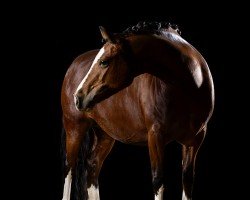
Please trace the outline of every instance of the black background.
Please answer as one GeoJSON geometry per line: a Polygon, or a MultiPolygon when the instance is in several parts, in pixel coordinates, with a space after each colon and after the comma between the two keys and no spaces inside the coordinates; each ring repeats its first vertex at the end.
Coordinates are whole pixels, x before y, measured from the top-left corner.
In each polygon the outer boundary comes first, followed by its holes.
{"type": "MultiPolygon", "coordinates": [[[[240,158],[246,149],[242,142],[246,124],[238,111],[245,113],[245,107],[239,107],[243,102],[245,90],[240,88],[247,83],[239,71],[246,65],[240,63],[239,58],[243,56],[238,45],[241,41],[238,36],[243,30],[239,22],[245,18],[236,17],[232,13],[238,8],[234,4],[231,9],[214,4],[208,4],[204,2],[199,4],[175,5],[162,6],[153,2],[149,5],[144,5],[137,7],[127,2],[117,2],[114,9],[106,5],[97,4],[92,5],[59,3],[54,5],[46,4],[28,5],[32,8],[20,9],[17,4],[11,13],[4,15],[7,20],[5,29],[6,37],[2,37],[6,44],[7,72],[2,71],[3,78],[10,74],[9,84],[13,86],[11,91],[7,88],[5,94],[11,97],[5,105],[9,105],[13,109],[5,115],[12,123],[7,125],[7,129],[10,133],[5,141],[10,141],[16,148],[3,155],[7,168],[11,170],[6,177],[20,177],[18,178],[7,178],[6,184],[8,188],[12,188],[27,199],[48,199],[59,200],[62,190],[59,149],[60,145],[61,123],[60,91],[65,72],[71,63],[77,56],[85,51],[101,47],[101,38],[98,28],[99,24],[114,32],[121,32],[129,26],[143,20],[156,21],[168,21],[179,25],[183,37],[200,51],[207,61],[214,79],[216,98],[215,110],[208,127],[208,133],[200,152],[197,163],[197,170],[193,200],[224,199],[233,195],[237,195],[237,199],[241,199],[243,188],[239,179],[246,178],[242,173],[240,158]],[[93,14],[87,14],[85,10],[89,11],[93,14]],[[237,185],[241,190],[236,190],[237,185]]],[[[147,148],[125,145],[118,142],[105,162],[100,177],[100,191],[102,200],[124,199],[140,199],[145,200],[153,198],[151,183],[150,165],[147,148]]],[[[166,181],[169,200],[180,198],[181,191],[180,156],[180,146],[174,143],[168,146],[166,150],[167,158],[166,181]]],[[[11,190],[8,194],[10,199],[17,194],[11,190]]]]}

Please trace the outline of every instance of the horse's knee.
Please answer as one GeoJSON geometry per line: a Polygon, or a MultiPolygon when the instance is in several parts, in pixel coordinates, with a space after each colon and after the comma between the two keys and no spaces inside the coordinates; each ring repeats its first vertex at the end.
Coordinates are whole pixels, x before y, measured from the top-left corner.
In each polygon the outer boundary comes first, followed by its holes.
{"type": "Polygon", "coordinates": [[[98,175],[97,174],[99,166],[98,163],[97,159],[87,159],[87,164],[88,178],[89,182],[91,182],[97,179],[98,175]]]}

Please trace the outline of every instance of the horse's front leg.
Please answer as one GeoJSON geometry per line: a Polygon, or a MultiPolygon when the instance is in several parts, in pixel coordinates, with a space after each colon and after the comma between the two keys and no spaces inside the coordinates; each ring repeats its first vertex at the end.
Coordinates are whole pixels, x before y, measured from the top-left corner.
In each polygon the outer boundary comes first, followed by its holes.
{"type": "Polygon", "coordinates": [[[164,185],[163,184],[163,171],[164,165],[163,167],[164,151],[164,141],[160,126],[158,125],[153,125],[149,131],[148,134],[148,143],[150,158],[152,175],[152,179],[154,192],[155,200],[163,200],[164,185]]]}
{"type": "Polygon", "coordinates": [[[91,151],[87,159],[88,165],[87,172],[88,176],[87,179],[87,183],[88,199],[91,200],[98,200],[100,199],[99,192],[98,178],[103,163],[105,159],[111,150],[114,144],[114,139],[109,136],[103,131],[99,128],[95,128],[93,132],[94,133],[93,146],[91,151]]]}
{"type": "Polygon", "coordinates": [[[65,178],[63,196],[63,200],[70,200],[71,192],[71,187],[72,179],[75,168],[79,150],[82,143],[83,138],[89,127],[90,123],[86,121],[87,122],[82,122],[78,124],[67,119],[64,119],[64,126],[66,133],[66,161],[65,178]]]}

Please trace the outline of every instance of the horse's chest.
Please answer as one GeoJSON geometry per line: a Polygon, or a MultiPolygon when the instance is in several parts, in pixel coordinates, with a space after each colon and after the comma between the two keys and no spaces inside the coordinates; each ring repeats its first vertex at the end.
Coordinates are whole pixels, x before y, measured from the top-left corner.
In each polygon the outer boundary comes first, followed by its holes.
{"type": "Polygon", "coordinates": [[[98,125],[109,135],[113,138],[119,141],[127,143],[138,143],[145,142],[147,137],[146,138],[147,131],[145,126],[143,117],[141,114],[139,109],[132,108],[131,107],[129,111],[124,106],[122,110],[117,107],[111,107],[113,108],[103,110],[99,108],[98,111],[94,112],[91,117],[95,120],[98,125]]]}

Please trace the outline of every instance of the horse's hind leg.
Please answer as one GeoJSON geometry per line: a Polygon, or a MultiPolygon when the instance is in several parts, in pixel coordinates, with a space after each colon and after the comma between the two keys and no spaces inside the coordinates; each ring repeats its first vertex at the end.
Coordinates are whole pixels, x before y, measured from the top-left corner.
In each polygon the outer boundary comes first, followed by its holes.
{"type": "Polygon", "coordinates": [[[94,130],[94,134],[92,150],[88,156],[87,161],[88,161],[88,165],[87,172],[88,172],[87,183],[88,199],[91,200],[98,200],[100,199],[99,195],[99,191],[98,178],[102,165],[105,159],[111,150],[114,144],[114,139],[109,136],[103,131],[99,128],[95,128],[94,130]]]}
{"type": "Polygon", "coordinates": [[[73,172],[75,167],[78,154],[82,141],[83,138],[89,127],[89,122],[82,122],[78,124],[75,124],[75,122],[72,122],[66,119],[64,119],[64,126],[66,133],[66,162],[65,179],[63,195],[63,200],[70,200],[71,191],[72,175],[73,172]]]}
{"type": "Polygon", "coordinates": [[[182,168],[183,173],[182,177],[183,185],[183,191],[182,200],[191,200],[192,198],[192,193],[193,185],[195,170],[195,162],[199,148],[201,145],[205,136],[206,130],[206,128],[203,129],[203,130],[196,135],[194,143],[192,146],[184,146],[183,144],[183,164],[182,168]]]}
{"type": "Polygon", "coordinates": [[[163,132],[159,129],[162,128],[158,125],[153,125],[148,134],[148,143],[150,158],[152,175],[152,179],[154,192],[155,196],[155,200],[163,200],[163,194],[164,190],[163,181],[163,172],[164,168],[163,164],[164,154],[164,141],[162,133],[163,132]]]}

